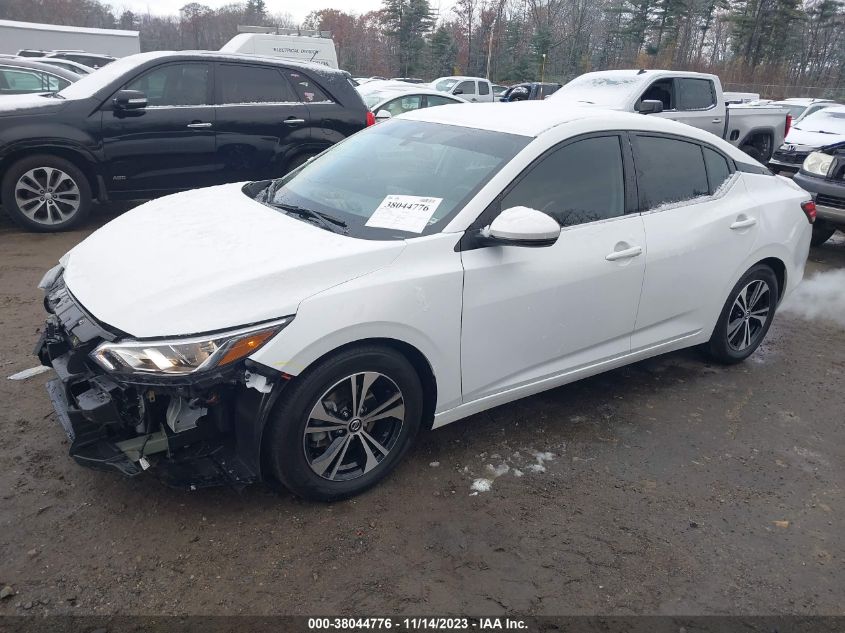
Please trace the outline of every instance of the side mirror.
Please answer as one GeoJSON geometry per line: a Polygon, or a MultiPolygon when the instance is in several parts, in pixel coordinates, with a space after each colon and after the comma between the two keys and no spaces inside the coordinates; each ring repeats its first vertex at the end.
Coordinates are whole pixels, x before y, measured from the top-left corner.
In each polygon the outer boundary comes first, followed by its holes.
{"type": "Polygon", "coordinates": [[[461,89],[455,89],[452,94],[456,95],[460,95],[464,94],[464,91],[461,89]]]}
{"type": "Polygon", "coordinates": [[[638,108],[639,113],[644,114],[648,114],[659,113],[663,111],[663,103],[658,100],[642,100],[638,108]]]}
{"type": "Polygon", "coordinates": [[[115,109],[122,110],[134,110],[146,108],[148,104],[146,95],[142,91],[128,90],[120,90],[115,96],[112,101],[115,109]]]}
{"type": "Polygon", "coordinates": [[[392,114],[386,109],[382,109],[377,112],[376,117],[375,117],[377,121],[384,121],[392,118],[392,114]]]}
{"type": "Polygon", "coordinates": [[[482,230],[481,235],[485,242],[492,244],[532,247],[538,247],[549,246],[555,243],[560,233],[560,225],[548,215],[537,210],[525,207],[512,207],[501,212],[488,227],[482,230]]]}

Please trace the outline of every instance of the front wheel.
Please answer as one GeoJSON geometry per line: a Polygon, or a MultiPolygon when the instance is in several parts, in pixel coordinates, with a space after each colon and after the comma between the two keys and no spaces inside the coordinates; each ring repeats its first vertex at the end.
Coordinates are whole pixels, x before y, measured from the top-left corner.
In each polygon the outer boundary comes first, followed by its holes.
{"type": "Polygon", "coordinates": [[[753,267],[739,280],[730,293],[721,313],[708,344],[710,355],[719,362],[730,364],[741,362],[750,356],[762,342],[772,322],[779,296],[779,290],[777,278],[771,268],[762,264],[753,267]]]}
{"type": "Polygon", "coordinates": [[[818,246],[824,243],[833,236],[836,230],[836,227],[825,222],[817,220],[813,225],[812,229],[811,246],[818,246]]]}
{"type": "Polygon", "coordinates": [[[50,155],[38,155],[23,158],[9,167],[0,186],[4,208],[13,220],[24,228],[42,232],[62,231],[75,227],[88,216],[92,202],[92,191],[86,176],[76,165],[63,158],[50,155]]]}
{"type": "Polygon", "coordinates": [[[418,375],[406,358],[387,346],[361,346],[348,349],[325,359],[295,379],[285,392],[271,417],[268,440],[265,453],[267,463],[274,477],[296,495],[313,500],[330,501],[359,494],[384,478],[394,469],[411,445],[421,425],[423,391],[418,375]]]}

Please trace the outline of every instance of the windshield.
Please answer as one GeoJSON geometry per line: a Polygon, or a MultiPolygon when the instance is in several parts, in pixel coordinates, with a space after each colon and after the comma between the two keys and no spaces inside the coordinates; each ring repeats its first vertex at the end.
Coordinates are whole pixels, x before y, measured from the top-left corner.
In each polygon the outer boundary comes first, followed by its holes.
{"type": "Polygon", "coordinates": [[[825,108],[809,115],[800,121],[800,124],[795,126],[796,129],[807,131],[842,135],[845,134],[845,108],[825,108]]]}
{"type": "Polygon", "coordinates": [[[528,137],[463,127],[408,120],[392,120],[353,135],[302,167],[275,181],[256,198],[267,204],[309,209],[343,222],[348,235],[370,239],[401,239],[438,232],[492,176],[531,141],[528,137]],[[265,200],[268,191],[273,193],[270,200],[265,200]]]}
{"type": "Polygon", "coordinates": [[[451,88],[457,84],[459,80],[452,78],[437,81],[435,84],[435,89],[439,91],[447,92],[451,90],[451,88]]]}
{"type": "Polygon", "coordinates": [[[602,74],[597,75],[587,74],[574,79],[556,91],[549,99],[561,101],[580,102],[609,106],[622,105],[637,89],[641,84],[641,80],[637,76],[627,75],[602,74]]]}

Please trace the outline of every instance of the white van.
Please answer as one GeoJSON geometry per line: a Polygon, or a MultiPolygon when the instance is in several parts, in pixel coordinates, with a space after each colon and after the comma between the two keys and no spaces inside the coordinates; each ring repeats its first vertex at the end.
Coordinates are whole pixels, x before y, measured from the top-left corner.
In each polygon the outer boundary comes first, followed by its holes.
{"type": "Polygon", "coordinates": [[[310,61],[337,69],[338,65],[337,57],[334,43],[332,39],[318,37],[291,35],[284,35],[265,33],[241,33],[235,36],[220,49],[221,52],[251,54],[292,59],[303,61],[310,61]]]}

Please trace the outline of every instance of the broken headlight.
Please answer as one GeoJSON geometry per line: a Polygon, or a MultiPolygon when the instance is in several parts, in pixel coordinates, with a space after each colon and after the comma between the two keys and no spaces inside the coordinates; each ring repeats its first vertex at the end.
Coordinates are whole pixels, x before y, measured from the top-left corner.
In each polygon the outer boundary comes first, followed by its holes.
{"type": "Polygon", "coordinates": [[[151,340],[126,340],[118,342],[103,342],[89,355],[99,365],[109,372],[169,375],[186,375],[230,364],[246,357],[256,351],[289,323],[293,317],[287,317],[279,320],[251,327],[210,335],[204,335],[187,338],[151,340]]]}

